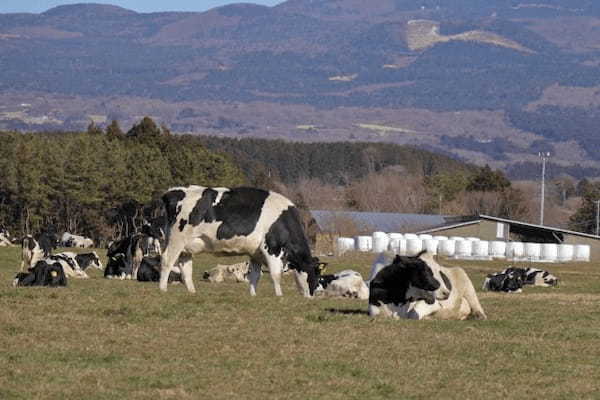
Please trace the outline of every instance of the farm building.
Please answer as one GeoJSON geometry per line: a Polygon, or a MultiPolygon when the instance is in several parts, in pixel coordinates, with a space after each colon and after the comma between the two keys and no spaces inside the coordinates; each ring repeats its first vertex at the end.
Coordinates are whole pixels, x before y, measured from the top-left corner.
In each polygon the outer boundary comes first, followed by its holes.
{"type": "Polygon", "coordinates": [[[311,210],[306,227],[309,238],[313,244],[316,254],[328,254],[334,252],[336,240],[340,235],[347,236],[354,236],[362,234],[370,234],[375,231],[390,232],[412,232],[447,225],[454,225],[470,221],[474,218],[472,217],[414,214],[389,213],[319,210],[311,210]]]}
{"type": "Polygon", "coordinates": [[[310,221],[308,225],[308,233],[317,254],[327,254],[335,252],[337,238],[341,236],[347,236],[351,237],[363,234],[369,235],[378,231],[390,233],[392,232],[426,234],[446,236],[473,237],[488,241],[507,241],[582,245],[590,245],[590,260],[600,260],[600,236],[582,233],[559,228],[549,227],[484,215],[464,216],[452,216],[417,214],[311,210],[310,215],[310,221]]]}
{"type": "Polygon", "coordinates": [[[493,241],[497,240],[504,241],[511,241],[560,244],[590,245],[590,256],[592,260],[600,260],[600,236],[546,226],[538,225],[495,217],[484,215],[478,215],[462,222],[447,224],[415,231],[419,234],[431,234],[449,236],[476,237],[484,240],[493,241]]]}

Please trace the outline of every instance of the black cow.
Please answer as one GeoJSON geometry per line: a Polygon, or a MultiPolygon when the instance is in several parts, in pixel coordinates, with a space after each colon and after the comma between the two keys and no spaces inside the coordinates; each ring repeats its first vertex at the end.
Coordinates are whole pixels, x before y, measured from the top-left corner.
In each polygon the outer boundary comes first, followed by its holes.
{"type": "Polygon", "coordinates": [[[108,259],[107,264],[104,270],[104,277],[110,279],[124,279],[131,278],[131,266],[126,260],[125,254],[121,253],[117,253],[107,257],[108,259]]]}
{"type": "MultiPolygon", "coordinates": [[[[137,280],[141,282],[158,282],[160,279],[160,269],[161,259],[160,255],[156,256],[145,256],[142,260],[137,276],[137,280]]],[[[169,277],[168,282],[181,282],[181,274],[175,271],[171,271],[169,277]]]]}
{"type": "Polygon", "coordinates": [[[206,252],[222,255],[249,255],[251,263],[249,277],[251,294],[255,296],[262,264],[268,267],[273,281],[276,295],[282,296],[280,281],[283,268],[286,264],[295,271],[295,278],[299,289],[304,296],[311,297],[318,284],[318,274],[317,263],[313,260],[307,239],[302,227],[298,210],[290,200],[275,192],[253,188],[213,188],[198,186],[172,188],[162,196],[167,216],[166,235],[166,242],[161,265],[160,289],[166,292],[169,273],[176,263],[180,264],[182,277],[188,291],[195,292],[192,276],[192,254],[206,252]]]}
{"type": "Polygon", "coordinates": [[[49,263],[45,260],[41,260],[36,263],[34,267],[27,272],[21,272],[17,274],[13,282],[13,286],[47,286],[52,287],[67,286],[67,279],[60,262],[49,263]]]}

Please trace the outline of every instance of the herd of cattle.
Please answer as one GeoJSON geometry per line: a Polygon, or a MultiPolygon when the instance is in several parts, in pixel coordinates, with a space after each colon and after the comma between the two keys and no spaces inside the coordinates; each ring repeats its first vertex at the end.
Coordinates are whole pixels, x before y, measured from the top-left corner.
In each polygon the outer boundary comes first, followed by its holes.
{"type": "MultiPolygon", "coordinates": [[[[13,286],[67,286],[67,278],[87,278],[86,269],[91,267],[104,270],[104,278],[159,282],[160,289],[166,291],[168,282],[182,282],[190,292],[196,291],[192,279],[192,254],[207,252],[219,255],[247,255],[250,261],[231,265],[218,265],[203,276],[208,282],[221,282],[227,279],[249,283],[251,295],[255,296],[263,265],[270,272],[277,297],[282,295],[280,280],[283,272],[293,273],[299,292],[305,296],[352,297],[368,301],[368,313],[372,316],[383,315],[397,318],[486,319],[486,315],[479,301],[471,280],[462,268],[441,266],[427,251],[412,257],[400,256],[387,252],[380,254],[374,262],[367,281],[356,271],[346,270],[333,274],[323,275],[326,264],[313,257],[296,208],[287,198],[275,192],[252,188],[214,188],[191,186],[172,188],[162,196],[167,224],[161,229],[147,225],[138,233],[109,244],[107,251],[107,264],[104,268],[96,252],[77,254],[73,252],[51,253],[59,245],[66,247],[93,247],[93,240],[65,232],[58,241],[55,235],[46,233],[35,237],[27,236],[21,240],[22,252],[21,270],[13,281],[13,286]]],[[[525,285],[554,286],[559,282],[553,275],[539,269],[511,267],[486,277],[483,290],[518,292],[525,285]]],[[[0,245],[11,245],[10,235],[0,228],[0,245]]]]}

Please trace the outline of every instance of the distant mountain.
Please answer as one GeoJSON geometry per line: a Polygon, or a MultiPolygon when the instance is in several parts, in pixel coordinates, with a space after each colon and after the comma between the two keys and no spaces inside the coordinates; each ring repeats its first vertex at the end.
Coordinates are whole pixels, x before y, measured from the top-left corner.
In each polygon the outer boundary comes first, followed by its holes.
{"type": "Polygon", "coordinates": [[[357,0],[289,0],[275,7],[237,4],[216,8],[203,13],[173,12],[144,14],[111,5],[81,4],[59,6],[40,14],[0,14],[0,129],[39,130],[83,130],[91,120],[101,125],[116,119],[126,129],[146,114],[177,131],[237,136],[272,137],[306,141],[386,141],[419,146],[473,162],[504,168],[518,176],[517,163],[536,162],[539,147],[552,151],[556,171],[595,171],[600,169],[599,140],[594,131],[600,106],[600,2],[589,0],[540,0],[530,3],[514,0],[380,0],[374,3],[357,0]]]}

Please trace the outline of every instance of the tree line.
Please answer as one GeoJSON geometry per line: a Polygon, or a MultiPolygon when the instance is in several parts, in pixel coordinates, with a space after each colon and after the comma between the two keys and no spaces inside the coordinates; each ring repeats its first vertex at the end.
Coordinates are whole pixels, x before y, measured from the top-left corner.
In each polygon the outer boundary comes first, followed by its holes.
{"type": "Polygon", "coordinates": [[[0,132],[0,224],[19,234],[39,232],[52,225],[58,232],[65,231],[85,234],[97,239],[118,237],[131,233],[146,219],[156,217],[160,195],[171,186],[195,184],[208,185],[238,185],[246,182],[244,175],[228,157],[208,150],[192,136],[171,135],[167,128],[159,127],[149,118],[145,118],[124,134],[115,121],[104,130],[90,123],[87,132],[35,133],[0,132]]]}
{"type": "MultiPolygon", "coordinates": [[[[116,120],[104,128],[91,123],[85,132],[26,133],[0,132],[0,224],[17,234],[35,233],[53,225],[57,230],[87,235],[95,239],[114,239],[138,230],[142,223],[159,217],[161,213],[160,196],[168,187],[193,184],[212,186],[250,185],[277,190],[290,198],[303,209],[320,209],[466,215],[480,213],[515,219],[532,220],[531,195],[511,183],[501,171],[465,164],[445,156],[405,146],[383,143],[300,143],[251,138],[237,139],[206,136],[172,135],[167,127],[158,125],[148,116],[124,133],[116,120]]],[[[575,188],[568,180],[561,187],[563,200],[574,194],[575,188]]],[[[576,224],[589,216],[590,206],[587,202],[585,217],[575,216],[572,223],[576,224]]],[[[593,183],[587,189],[577,188],[580,193],[593,191],[593,183]]]]}

